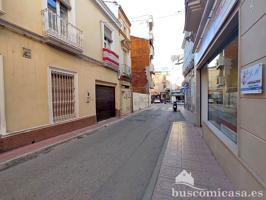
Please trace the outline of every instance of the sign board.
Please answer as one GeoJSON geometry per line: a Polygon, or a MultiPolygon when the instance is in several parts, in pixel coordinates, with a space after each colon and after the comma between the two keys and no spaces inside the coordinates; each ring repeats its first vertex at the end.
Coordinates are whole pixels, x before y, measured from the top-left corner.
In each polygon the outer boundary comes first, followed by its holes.
{"type": "Polygon", "coordinates": [[[26,58],[31,59],[32,57],[31,49],[30,49],[23,47],[23,57],[26,58]]]}
{"type": "Polygon", "coordinates": [[[263,64],[256,64],[256,65],[248,67],[243,68],[241,71],[241,90],[241,94],[261,94],[263,90],[263,64]]]}

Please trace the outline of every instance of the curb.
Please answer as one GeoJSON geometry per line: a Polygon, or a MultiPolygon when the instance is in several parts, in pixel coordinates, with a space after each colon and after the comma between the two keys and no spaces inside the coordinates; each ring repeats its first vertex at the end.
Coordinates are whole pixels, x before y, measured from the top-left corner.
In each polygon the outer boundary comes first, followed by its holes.
{"type": "Polygon", "coordinates": [[[8,160],[4,161],[0,163],[0,171],[6,170],[7,169],[17,164],[31,159],[36,157],[41,153],[59,145],[63,144],[74,139],[82,136],[88,134],[88,135],[93,132],[100,129],[105,128],[112,125],[122,121],[128,118],[136,115],[143,112],[150,110],[153,107],[151,106],[147,108],[142,110],[137,111],[121,117],[114,121],[105,123],[102,121],[100,126],[89,130],[85,130],[79,129],[81,132],[78,134],[68,138],[55,142],[39,148],[30,152],[25,153],[17,156],[8,160]]]}
{"type": "Polygon", "coordinates": [[[173,125],[174,122],[173,121],[168,130],[167,136],[164,142],[163,147],[159,156],[157,160],[157,162],[150,179],[150,181],[147,187],[146,188],[145,192],[143,196],[142,200],[152,200],[153,195],[158,179],[162,163],[165,153],[169,140],[171,133],[173,125]]]}

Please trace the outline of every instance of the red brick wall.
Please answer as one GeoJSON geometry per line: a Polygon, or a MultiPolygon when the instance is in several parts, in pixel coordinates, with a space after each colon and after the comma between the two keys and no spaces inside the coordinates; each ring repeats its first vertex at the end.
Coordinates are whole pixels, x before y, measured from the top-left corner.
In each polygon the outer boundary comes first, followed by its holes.
{"type": "Polygon", "coordinates": [[[143,93],[147,94],[149,93],[148,82],[145,71],[145,68],[150,65],[150,41],[148,40],[132,36],[131,37],[131,41],[132,45],[131,52],[132,72],[132,88],[133,92],[143,93]]]}

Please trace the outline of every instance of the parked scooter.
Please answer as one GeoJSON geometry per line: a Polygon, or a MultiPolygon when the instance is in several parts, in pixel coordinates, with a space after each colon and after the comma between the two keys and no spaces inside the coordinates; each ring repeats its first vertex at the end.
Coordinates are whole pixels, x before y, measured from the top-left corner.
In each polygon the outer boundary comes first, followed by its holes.
{"type": "Polygon", "coordinates": [[[177,112],[177,102],[174,102],[173,104],[173,108],[174,112],[177,112]]]}

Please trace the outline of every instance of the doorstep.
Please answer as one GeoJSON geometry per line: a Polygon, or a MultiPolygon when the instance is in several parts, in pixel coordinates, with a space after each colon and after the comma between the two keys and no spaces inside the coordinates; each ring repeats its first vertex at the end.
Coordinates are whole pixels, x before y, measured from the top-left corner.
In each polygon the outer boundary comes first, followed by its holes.
{"type": "MultiPolygon", "coordinates": [[[[176,191],[193,191],[197,188],[208,190],[215,190],[228,191],[236,189],[230,181],[212,154],[211,151],[205,142],[202,137],[201,128],[196,128],[193,124],[186,122],[174,122],[170,134],[169,139],[162,162],[156,184],[153,193],[152,199],[155,200],[181,199],[174,196],[176,191]],[[194,177],[194,184],[190,184],[190,186],[182,184],[176,178],[179,174],[183,175],[185,169],[189,177],[190,172],[193,179],[194,177]]],[[[194,198],[196,199],[210,199],[206,198],[194,198]]],[[[209,198],[214,199],[216,198],[209,198]]]]}

